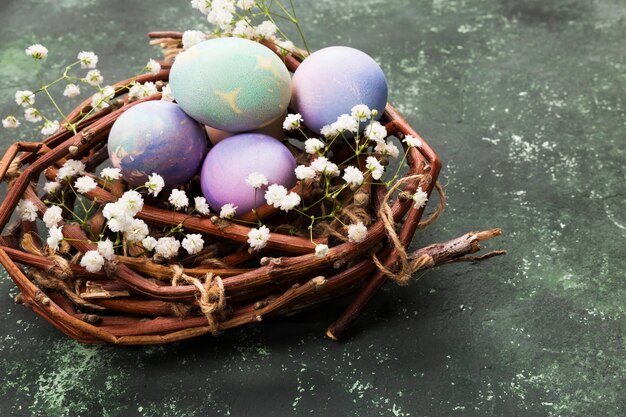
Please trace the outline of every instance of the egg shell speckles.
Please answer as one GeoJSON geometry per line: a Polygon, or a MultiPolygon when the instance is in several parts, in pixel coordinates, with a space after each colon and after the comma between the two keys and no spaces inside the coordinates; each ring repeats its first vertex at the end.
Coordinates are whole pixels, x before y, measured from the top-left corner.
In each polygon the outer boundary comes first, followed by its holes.
{"type": "Polygon", "coordinates": [[[110,132],[107,145],[109,157],[113,166],[121,169],[123,178],[134,186],[142,185],[152,173],[157,173],[163,177],[167,187],[178,186],[189,182],[198,171],[207,152],[207,141],[205,132],[201,125],[184,113],[178,105],[163,101],[148,101],[134,106],[122,114],[115,122],[110,132]]]}
{"type": "Polygon", "coordinates": [[[350,114],[352,107],[359,104],[364,104],[371,108],[379,111],[377,119],[381,117],[387,102],[388,88],[384,73],[378,64],[368,55],[363,52],[353,48],[342,46],[333,46],[316,51],[303,61],[293,76],[293,90],[292,105],[296,111],[303,116],[304,124],[317,134],[326,125],[334,122],[342,114],[350,114]]]}
{"type": "MultiPolygon", "coordinates": [[[[279,141],[267,135],[251,133],[244,133],[223,140],[210,150],[201,169],[201,186],[203,194],[211,206],[219,212],[220,208],[225,204],[233,204],[237,207],[237,218],[255,208],[255,190],[245,182],[249,174],[258,172],[266,176],[270,184],[281,184],[289,189],[296,184],[295,172],[296,162],[294,157],[286,146],[279,141]]],[[[256,202],[257,206],[265,204],[264,195],[266,186],[256,191],[256,202]]]]}
{"type": "Polygon", "coordinates": [[[201,123],[227,132],[242,132],[258,129],[274,121],[286,111],[291,97],[291,81],[289,72],[280,58],[269,49],[259,43],[245,39],[228,37],[212,39],[199,43],[178,55],[171,69],[170,76],[170,84],[173,96],[184,111],[201,123]]]}

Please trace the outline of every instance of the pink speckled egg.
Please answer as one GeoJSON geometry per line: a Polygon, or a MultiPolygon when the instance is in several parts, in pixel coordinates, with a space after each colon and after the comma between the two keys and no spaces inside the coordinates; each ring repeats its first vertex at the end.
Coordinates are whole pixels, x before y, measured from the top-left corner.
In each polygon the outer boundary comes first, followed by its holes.
{"type": "MultiPolygon", "coordinates": [[[[287,147],[279,141],[267,135],[252,133],[244,133],[222,140],[210,150],[205,159],[200,173],[202,192],[213,209],[219,212],[222,206],[229,203],[237,206],[237,218],[255,208],[255,190],[245,182],[248,175],[254,172],[258,172],[266,176],[270,184],[279,184],[289,188],[293,187],[297,181],[295,175],[296,162],[294,157],[287,147]]],[[[260,206],[265,203],[264,196],[266,186],[256,191],[256,205],[260,206]]]]}
{"type": "Polygon", "coordinates": [[[352,107],[359,104],[364,104],[373,109],[378,110],[377,120],[382,116],[387,101],[388,89],[384,73],[378,64],[369,56],[363,52],[353,48],[342,46],[333,46],[316,51],[303,61],[293,76],[292,85],[293,89],[292,104],[295,110],[303,116],[304,124],[317,134],[326,125],[334,122],[342,114],[350,114],[352,107]]]}

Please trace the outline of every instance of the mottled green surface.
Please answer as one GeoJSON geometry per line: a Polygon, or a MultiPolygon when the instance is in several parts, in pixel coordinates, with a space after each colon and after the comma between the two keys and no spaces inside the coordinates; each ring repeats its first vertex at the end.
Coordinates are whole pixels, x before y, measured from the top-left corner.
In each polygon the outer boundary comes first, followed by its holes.
{"type": "MultiPolygon", "coordinates": [[[[396,0],[324,1],[298,2],[313,49],[342,43],[365,50],[381,62],[390,83],[390,98],[441,155],[446,165],[442,175],[449,197],[448,209],[441,221],[421,234],[413,245],[446,239],[470,230],[501,226],[506,235],[490,246],[507,248],[511,254],[475,266],[455,265],[429,272],[405,289],[389,284],[354,327],[347,342],[336,344],[323,337],[325,327],[341,309],[341,303],[287,320],[273,321],[223,335],[163,347],[135,348],[78,345],[12,301],[13,285],[3,272],[0,281],[0,416],[207,416],[211,415],[474,416],[620,416],[625,414],[626,255],[626,179],[625,74],[626,5],[623,0],[396,0]]],[[[122,79],[157,53],[146,45],[145,31],[156,29],[203,27],[202,17],[191,12],[186,1],[5,0],[0,7],[0,88],[6,104],[16,88],[31,85],[22,50],[36,39],[50,47],[52,64],[83,49],[93,49],[103,58],[100,67],[108,80],[122,79]]],[[[4,150],[14,138],[4,130],[0,147],[4,150]]]]}

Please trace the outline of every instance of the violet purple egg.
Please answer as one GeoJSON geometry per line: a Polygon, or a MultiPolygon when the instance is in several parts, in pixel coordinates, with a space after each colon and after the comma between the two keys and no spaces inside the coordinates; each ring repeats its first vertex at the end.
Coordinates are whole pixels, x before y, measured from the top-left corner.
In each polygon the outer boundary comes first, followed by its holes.
{"type": "Polygon", "coordinates": [[[110,132],[108,140],[108,153],[113,167],[119,168],[124,179],[134,186],[142,185],[153,172],[162,176],[168,189],[189,182],[197,173],[207,152],[207,144],[206,135],[201,125],[191,118],[176,104],[163,101],[147,101],[131,107],[116,120],[110,132]]]}
{"type": "Polygon", "coordinates": [[[353,48],[342,46],[333,46],[316,51],[304,60],[294,74],[292,81],[293,92],[292,105],[295,110],[302,115],[305,125],[317,134],[324,126],[335,122],[341,114],[350,114],[353,106],[360,104],[365,104],[371,109],[378,110],[377,120],[381,117],[387,102],[388,88],[383,71],[373,58],[361,51],[353,48]]]}
{"type": "MultiPolygon", "coordinates": [[[[250,173],[258,172],[266,176],[270,184],[279,184],[289,189],[293,187],[297,181],[295,176],[296,160],[287,147],[278,140],[266,135],[254,133],[243,133],[222,140],[209,151],[204,161],[200,175],[202,191],[210,206],[218,212],[224,204],[234,204],[237,208],[237,217],[241,216],[255,208],[255,189],[245,182],[250,173]]],[[[256,191],[256,207],[265,204],[264,195],[266,186],[256,191]]]]}

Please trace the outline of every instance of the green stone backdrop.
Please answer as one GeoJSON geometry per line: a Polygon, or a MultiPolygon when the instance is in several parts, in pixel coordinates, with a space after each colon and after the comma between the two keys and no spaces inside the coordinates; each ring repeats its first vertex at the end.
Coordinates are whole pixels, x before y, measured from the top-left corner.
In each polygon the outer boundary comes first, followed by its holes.
{"type": "MultiPolygon", "coordinates": [[[[626,412],[626,361],[624,336],[626,332],[626,183],[625,68],[626,6],[623,0],[412,0],[306,1],[296,1],[312,49],[343,43],[366,51],[381,63],[390,84],[390,100],[442,156],[445,166],[441,177],[449,195],[448,210],[440,221],[416,237],[414,246],[450,238],[469,230],[501,226],[506,235],[489,245],[508,249],[511,254],[476,265],[452,265],[421,275],[409,287],[387,286],[353,328],[346,342],[334,343],[322,336],[327,325],[341,311],[342,302],[286,320],[273,320],[224,335],[161,347],[86,346],[74,343],[25,308],[13,304],[14,287],[4,271],[0,275],[0,416],[207,416],[211,415],[476,416],[621,416],[626,412]]],[[[13,92],[33,85],[35,77],[22,50],[35,41],[45,44],[51,52],[48,62],[59,67],[81,50],[93,50],[102,58],[99,67],[108,81],[126,78],[159,53],[144,37],[149,30],[204,28],[203,17],[190,9],[188,1],[156,0],[3,0],[0,4],[0,86],[2,115],[11,110],[13,92]]],[[[16,139],[35,140],[40,136],[1,131],[0,152],[16,139]]]]}

